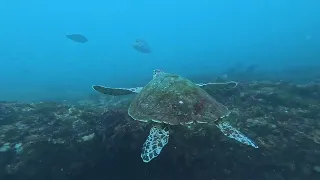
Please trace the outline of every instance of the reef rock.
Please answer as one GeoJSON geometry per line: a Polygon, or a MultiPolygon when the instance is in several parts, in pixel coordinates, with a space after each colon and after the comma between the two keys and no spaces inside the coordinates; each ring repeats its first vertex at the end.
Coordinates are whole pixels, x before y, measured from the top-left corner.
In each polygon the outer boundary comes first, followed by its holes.
{"type": "Polygon", "coordinates": [[[168,179],[188,179],[229,180],[233,179],[242,180],[257,179],[261,180],[304,179],[320,179],[319,167],[320,151],[320,84],[299,85],[286,83],[260,82],[242,83],[236,87],[212,86],[205,90],[232,111],[230,116],[241,130],[256,141],[260,148],[256,149],[245,146],[229,139],[213,128],[201,126],[187,127],[179,126],[173,127],[170,142],[159,157],[147,164],[143,163],[140,157],[141,146],[149,133],[150,125],[131,120],[127,113],[127,108],[131,97],[125,97],[117,99],[103,97],[86,99],[75,103],[59,103],[47,102],[28,104],[12,102],[0,102],[0,179],[13,180],[41,180],[46,179],[57,180],[90,179],[94,180],[103,179],[168,179]]]}

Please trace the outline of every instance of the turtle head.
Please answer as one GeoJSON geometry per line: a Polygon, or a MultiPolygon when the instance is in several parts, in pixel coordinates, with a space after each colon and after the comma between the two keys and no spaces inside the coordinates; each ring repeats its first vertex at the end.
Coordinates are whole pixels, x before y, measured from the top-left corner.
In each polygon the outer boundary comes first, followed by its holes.
{"type": "Polygon", "coordinates": [[[153,77],[156,77],[164,73],[165,72],[159,69],[155,69],[154,71],[153,69],[153,77]]]}

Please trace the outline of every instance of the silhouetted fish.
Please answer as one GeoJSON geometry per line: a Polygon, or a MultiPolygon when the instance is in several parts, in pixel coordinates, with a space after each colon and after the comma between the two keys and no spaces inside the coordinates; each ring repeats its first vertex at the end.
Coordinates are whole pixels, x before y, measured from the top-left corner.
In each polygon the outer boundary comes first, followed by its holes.
{"type": "Polygon", "coordinates": [[[70,35],[66,35],[66,37],[76,42],[83,43],[87,42],[88,40],[86,37],[80,34],[68,34],[70,35]]]}
{"type": "Polygon", "coordinates": [[[141,39],[137,39],[133,44],[133,47],[138,51],[142,53],[149,53],[151,52],[151,48],[146,41],[141,39]]]}

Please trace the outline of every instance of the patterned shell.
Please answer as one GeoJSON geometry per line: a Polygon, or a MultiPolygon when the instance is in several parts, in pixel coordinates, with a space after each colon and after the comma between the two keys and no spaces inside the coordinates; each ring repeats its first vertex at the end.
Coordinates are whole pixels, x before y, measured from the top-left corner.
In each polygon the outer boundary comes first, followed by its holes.
{"type": "Polygon", "coordinates": [[[219,119],[229,115],[230,113],[227,107],[218,102],[202,89],[194,83],[178,75],[166,73],[161,73],[155,77],[147,84],[135,98],[129,107],[128,114],[134,119],[139,121],[148,122],[166,123],[172,125],[184,125],[194,123],[212,123],[219,119]]]}

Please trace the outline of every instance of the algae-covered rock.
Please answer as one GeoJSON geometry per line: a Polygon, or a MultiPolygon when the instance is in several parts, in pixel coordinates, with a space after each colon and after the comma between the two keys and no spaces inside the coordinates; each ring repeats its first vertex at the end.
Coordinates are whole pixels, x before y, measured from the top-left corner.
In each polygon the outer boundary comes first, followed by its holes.
{"type": "Polygon", "coordinates": [[[320,128],[320,84],[297,85],[288,83],[258,82],[251,82],[222,90],[217,86],[213,86],[207,92],[228,107],[231,112],[229,118],[233,118],[234,125],[242,131],[255,139],[260,148],[257,150],[234,142],[209,126],[178,126],[171,129],[170,143],[164,151],[163,155],[149,164],[144,164],[139,157],[142,145],[149,132],[150,124],[133,121],[127,114],[127,108],[130,101],[124,97],[123,101],[109,97],[96,97],[71,103],[54,103],[48,102],[28,104],[7,102],[0,102],[0,179],[11,180],[36,180],[51,179],[55,180],[92,179],[212,179],[242,180],[257,179],[263,180],[290,179],[298,180],[312,179],[320,179],[320,174],[317,170],[319,165],[320,153],[319,134],[320,128]]]}

